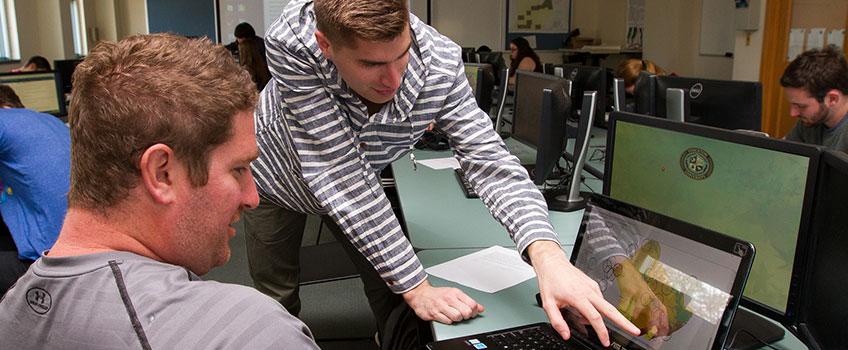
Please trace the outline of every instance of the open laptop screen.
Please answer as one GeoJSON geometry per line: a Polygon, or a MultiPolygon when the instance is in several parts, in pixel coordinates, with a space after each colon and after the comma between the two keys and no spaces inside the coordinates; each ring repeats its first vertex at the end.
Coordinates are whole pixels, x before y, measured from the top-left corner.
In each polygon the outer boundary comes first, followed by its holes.
{"type": "MultiPolygon", "coordinates": [[[[595,197],[586,208],[572,259],[575,266],[597,281],[605,298],[643,331],[641,336],[629,335],[611,322],[605,321],[611,332],[611,341],[629,349],[720,349],[727,335],[727,327],[738,304],[753,255],[753,247],[748,243],[604,197],[595,197]]],[[[578,336],[581,328],[579,316],[569,311],[570,326],[578,336]]],[[[593,340],[595,335],[586,333],[586,338],[593,340]]]]}

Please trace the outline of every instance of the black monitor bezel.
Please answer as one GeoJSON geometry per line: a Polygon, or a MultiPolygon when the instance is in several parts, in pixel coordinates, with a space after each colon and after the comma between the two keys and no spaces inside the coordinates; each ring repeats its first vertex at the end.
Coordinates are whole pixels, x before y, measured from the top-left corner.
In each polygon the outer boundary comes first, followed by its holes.
{"type": "MultiPolygon", "coordinates": [[[[516,118],[518,107],[520,107],[520,93],[519,88],[522,75],[523,76],[527,76],[545,79],[554,82],[562,78],[560,78],[550,75],[528,71],[520,70],[515,71],[515,83],[513,109],[512,117],[513,129],[515,128],[516,118]]],[[[535,143],[522,137],[521,135],[517,135],[514,131],[511,133],[511,137],[525,145],[535,145],[535,143]]],[[[539,116],[540,120],[541,116],[539,116]]]]}
{"type": "Polygon", "coordinates": [[[667,97],[665,89],[672,88],[684,89],[688,98],[689,109],[685,121],[703,125],[707,125],[729,129],[742,129],[760,131],[762,127],[762,83],[753,81],[723,80],[676,76],[656,76],[654,81],[655,86],[654,105],[655,115],[663,118],[667,117],[666,105],[667,97]],[[690,89],[699,83],[706,88],[716,84],[724,89],[740,88],[753,93],[756,97],[748,103],[753,108],[749,110],[757,112],[757,118],[733,119],[721,119],[722,115],[699,116],[693,114],[697,106],[702,106],[699,99],[691,97],[690,89]],[[731,126],[719,125],[729,121],[740,122],[731,126]],[[702,118],[694,121],[695,117],[702,118]]]}
{"type": "Polygon", "coordinates": [[[488,63],[462,63],[466,67],[477,67],[477,74],[476,89],[473,89],[475,100],[480,108],[488,114],[493,104],[492,94],[496,83],[495,78],[494,67],[488,63]],[[484,95],[482,96],[478,93],[482,87],[486,90],[488,90],[488,98],[484,105],[481,105],[481,99],[487,97],[484,95]],[[491,74],[487,76],[492,78],[488,80],[488,86],[486,79],[487,75],[484,73],[488,71],[491,74]],[[484,108],[485,105],[489,108],[484,108]]]}
{"type": "MultiPolygon", "coordinates": [[[[592,194],[589,199],[588,205],[592,205],[649,225],[731,254],[740,256],[741,260],[739,266],[739,271],[750,271],[755,255],[755,247],[749,242],[658,213],[634,205],[626,202],[614,199],[606,195],[592,194]],[[741,255],[734,252],[739,243],[746,246],[750,254],[741,255]]],[[[712,350],[722,350],[729,334],[730,326],[740,303],[741,296],[747,280],[748,273],[737,274],[730,291],[732,297],[723,315],[716,333],[717,337],[713,343],[712,350]]],[[[576,266],[578,253],[581,246],[585,230],[582,218],[569,261],[576,266]]]]}
{"type": "MultiPolygon", "coordinates": [[[[608,94],[611,90],[610,89],[613,85],[609,78],[612,77],[610,70],[603,67],[582,65],[563,64],[555,66],[563,68],[563,72],[564,78],[571,80],[575,83],[572,88],[572,101],[582,101],[583,95],[585,91],[597,91],[596,108],[596,121],[602,121],[608,108],[609,103],[608,94]],[[587,89],[578,89],[578,81],[571,79],[570,73],[576,72],[579,75],[599,75],[600,83],[602,91],[587,89]]],[[[576,107],[571,109],[576,112],[576,107]]]]}
{"type": "MultiPolygon", "coordinates": [[[[4,72],[0,73],[0,77],[9,76],[23,76],[32,75],[53,74],[54,88],[58,106],[59,110],[58,113],[45,113],[59,117],[67,116],[67,110],[65,105],[63,89],[60,83],[57,71],[51,70],[47,70],[45,71],[14,72],[4,72]]],[[[5,82],[0,81],[0,85],[5,82]]]]}
{"type": "Polygon", "coordinates": [[[751,146],[808,157],[809,161],[807,178],[798,235],[796,242],[795,253],[786,307],[784,312],[774,309],[747,297],[743,296],[741,305],[780,323],[788,324],[794,321],[801,302],[799,293],[805,273],[805,264],[812,222],[811,217],[818,174],[821,149],[816,146],[790,141],[752,135],[709,126],[687,123],[682,123],[649,116],[625,112],[611,112],[608,124],[603,192],[604,195],[609,195],[613,170],[611,162],[614,157],[614,151],[615,132],[618,121],[622,121],[682,133],[751,146]]]}
{"type": "Polygon", "coordinates": [[[657,112],[656,107],[656,85],[657,75],[651,73],[646,71],[641,71],[635,83],[633,92],[635,105],[634,109],[636,113],[647,115],[656,116],[657,112]]]}
{"type": "MultiPolygon", "coordinates": [[[[826,150],[821,153],[815,198],[815,205],[811,225],[811,234],[804,267],[812,272],[813,262],[817,254],[816,250],[822,226],[821,222],[823,215],[819,208],[826,203],[822,198],[827,195],[832,195],[829,188],[824,188],[824,180],[829,170],[835,170],[842,174],[848,175],[848,154],[838,151],[826,150]]],[[[808,291],[813,288],[813,274],[809,273],[804,276],[800,292],[801,300],[795,318],[783,324],[807,345],[814,348],[823,348],[822,341],[815,329],[811,329],[807,321],[810,315],[814,314],[818,310],[811,310],[808,306],[811,299],[808,291]]]]}

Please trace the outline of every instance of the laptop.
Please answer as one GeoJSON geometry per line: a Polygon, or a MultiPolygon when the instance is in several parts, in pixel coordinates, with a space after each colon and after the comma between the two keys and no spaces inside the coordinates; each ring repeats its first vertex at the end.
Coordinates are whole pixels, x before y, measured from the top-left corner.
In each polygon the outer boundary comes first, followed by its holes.
{"type": "MultiPolygon", "coordinates": [[[[643,331],[641,336],[632,336],[605,318],[612,349],[722,349],[754,257],[754,247],[750,243],[600,195],[593,195],[587,204],[570,261],[598,283],[606,300],[624,312],[643,331]]],[[[434,350],[499,349],[603,349],[591,327],[577,311],[566,308],[561,310],[571,329],[571,339],[563,341],[548,323],[539,323],[429,343],[426,348],[434,350]]]]}

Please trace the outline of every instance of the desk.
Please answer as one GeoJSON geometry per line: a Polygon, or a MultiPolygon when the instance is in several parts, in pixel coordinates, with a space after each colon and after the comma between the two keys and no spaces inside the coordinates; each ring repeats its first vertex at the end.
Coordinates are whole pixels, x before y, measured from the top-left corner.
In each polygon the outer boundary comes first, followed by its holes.
{"type": "MultiPolygon", "coordinates": [[[[492,294],[479,291],[430,275],[429,280],[432,285],[440,287],[457,287],[486,308],[477,318],[450,325],[446,325],[435,322],[431,322],[433,332],[435,340],[441,340],[526,324],[549,321],[544,311],[536,305],[535,294],[539,292],[537,279],[533,278],[513,287],[492,294]]],[[[477,251],[477,249],[440,249],[438,250],[427,250],[419,252],[418,256],[425,268],[477,251]]],[[[771,345],[779,349],[806,349],[806,346],[786,330],[786,335],[784,339],[771,345]]],[[[570,254],[573,246],[567,246],[563,248],[570,254]]],[[[571,236],[576,236],[576,230],[571,236]]]]}
{"type": "MultiPolygon", "coordinates": [[[[421,165],[414,171],[410,160],[406,156],[392,164],[400,203],[405,218],[410,240],[415,249],[454,248],[481,248],[497,245],[514,248],[514,243],[503,226],[492,217],[481,200],[464,196],[452,170],[448,169],[437,170],[421,165]]],[[[559,237],[561,243],[573,243],[582,215],[582,210],[573,213],[551,212],[550,219],[556,231],[570,233],[559,237]]],[[[450,151],[435,152],[416,150],[416,159],[443,158],[453,156],[450,151]]]]}
{"type": "MultiPolygon", "coordinates": [[[[491,216],[482,201],[475,198],[469,199],[464,196],[452,170],[448,169],[436,170],[420,164],[415,172],[408,157],[404,157],[393,163],[392,167],[396,183],[400,205],[403,211],[411,243],[415,249],[462,248],[482,248],[497,245],[514,248],[515,244],[510,238],[505,228],[491,216]]],[[[560,212],[550,212],[550,220],[556,232],[565,234],[559,234],[560,244],[572,244],[582,217],[582,210],[570,213],[560,212]]],[[[510,138],[504,141],[511,152],[525,164],[535,163],[535,152],[527,147],[510,138]]],[[[417,160],[452,157],[451,151],[428,151],[416,150],[415,155],[417,160]]],[[[602,189],[602,181],[588,176],[582,190],[600,192],[602,189]]],[[[592,139],[590,144],[605,143],[604,137],[599,136],[592,139]]],[[[603,169],[603,162],[596,161],[592,164],[603,169]]]]}

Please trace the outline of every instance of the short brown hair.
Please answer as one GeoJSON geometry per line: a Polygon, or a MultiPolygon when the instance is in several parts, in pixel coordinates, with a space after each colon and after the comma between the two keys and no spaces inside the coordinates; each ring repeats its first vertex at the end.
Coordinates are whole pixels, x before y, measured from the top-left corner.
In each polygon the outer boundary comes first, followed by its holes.
{"type": "Polygon", "coordinates": [[[357,38],[369,41],[390,41],[402,33],[409,26],[409,15],[406,0],[314,0],[314,10],[318,28],[333,44],[350,46],[354,43],[353,39],[357,38]]]}
{"type": "Polygon", "coordinates": [[[625,86],[634,86],[641,71],[646,71],[653,74],[660,75],[666,75],[665,71],[653,62],[649,60],[627,59],[622,61],[616,71],[615,76],[624,80],[625,86]]]}
{"type": "Polygon", "coordinates": [[[0,86],[0,107],[25,108],[21,101],[19,97],[11,87],[4,84],[0,86]]]}
{"type": "Polygon", "coordinates": [[[169,34],[154,34],[129,37],[119,42],[103,42],[97,45],[75,69],[70,103],[69,122],[71,138],[71,167],[68,206],[103,211],[123,200],[138,181],[140,157],[147,148],[158,143],[166,144],[174,150],[176,157],[186,164],[192,186],[203,186],[208,180],[208,158],[210,150],[231,138],[233,116],[241,111],[250,110],[256,105],[257,93],[248,73],[240,68],[223,46],[214,46],[208,39],[192,39],[169,34]]]}
{"type": "Polygon", "coordinates": [[[843,53],[836,46],[830,45],[822,49],[815,49],[804,52],[792,61],[785,70],[780,81],[781,86],[804,89],[820,103],[824,103],[824,98],[830,90],[836,89],[844,95],[848,95],[848,64],[843,53]]]}

